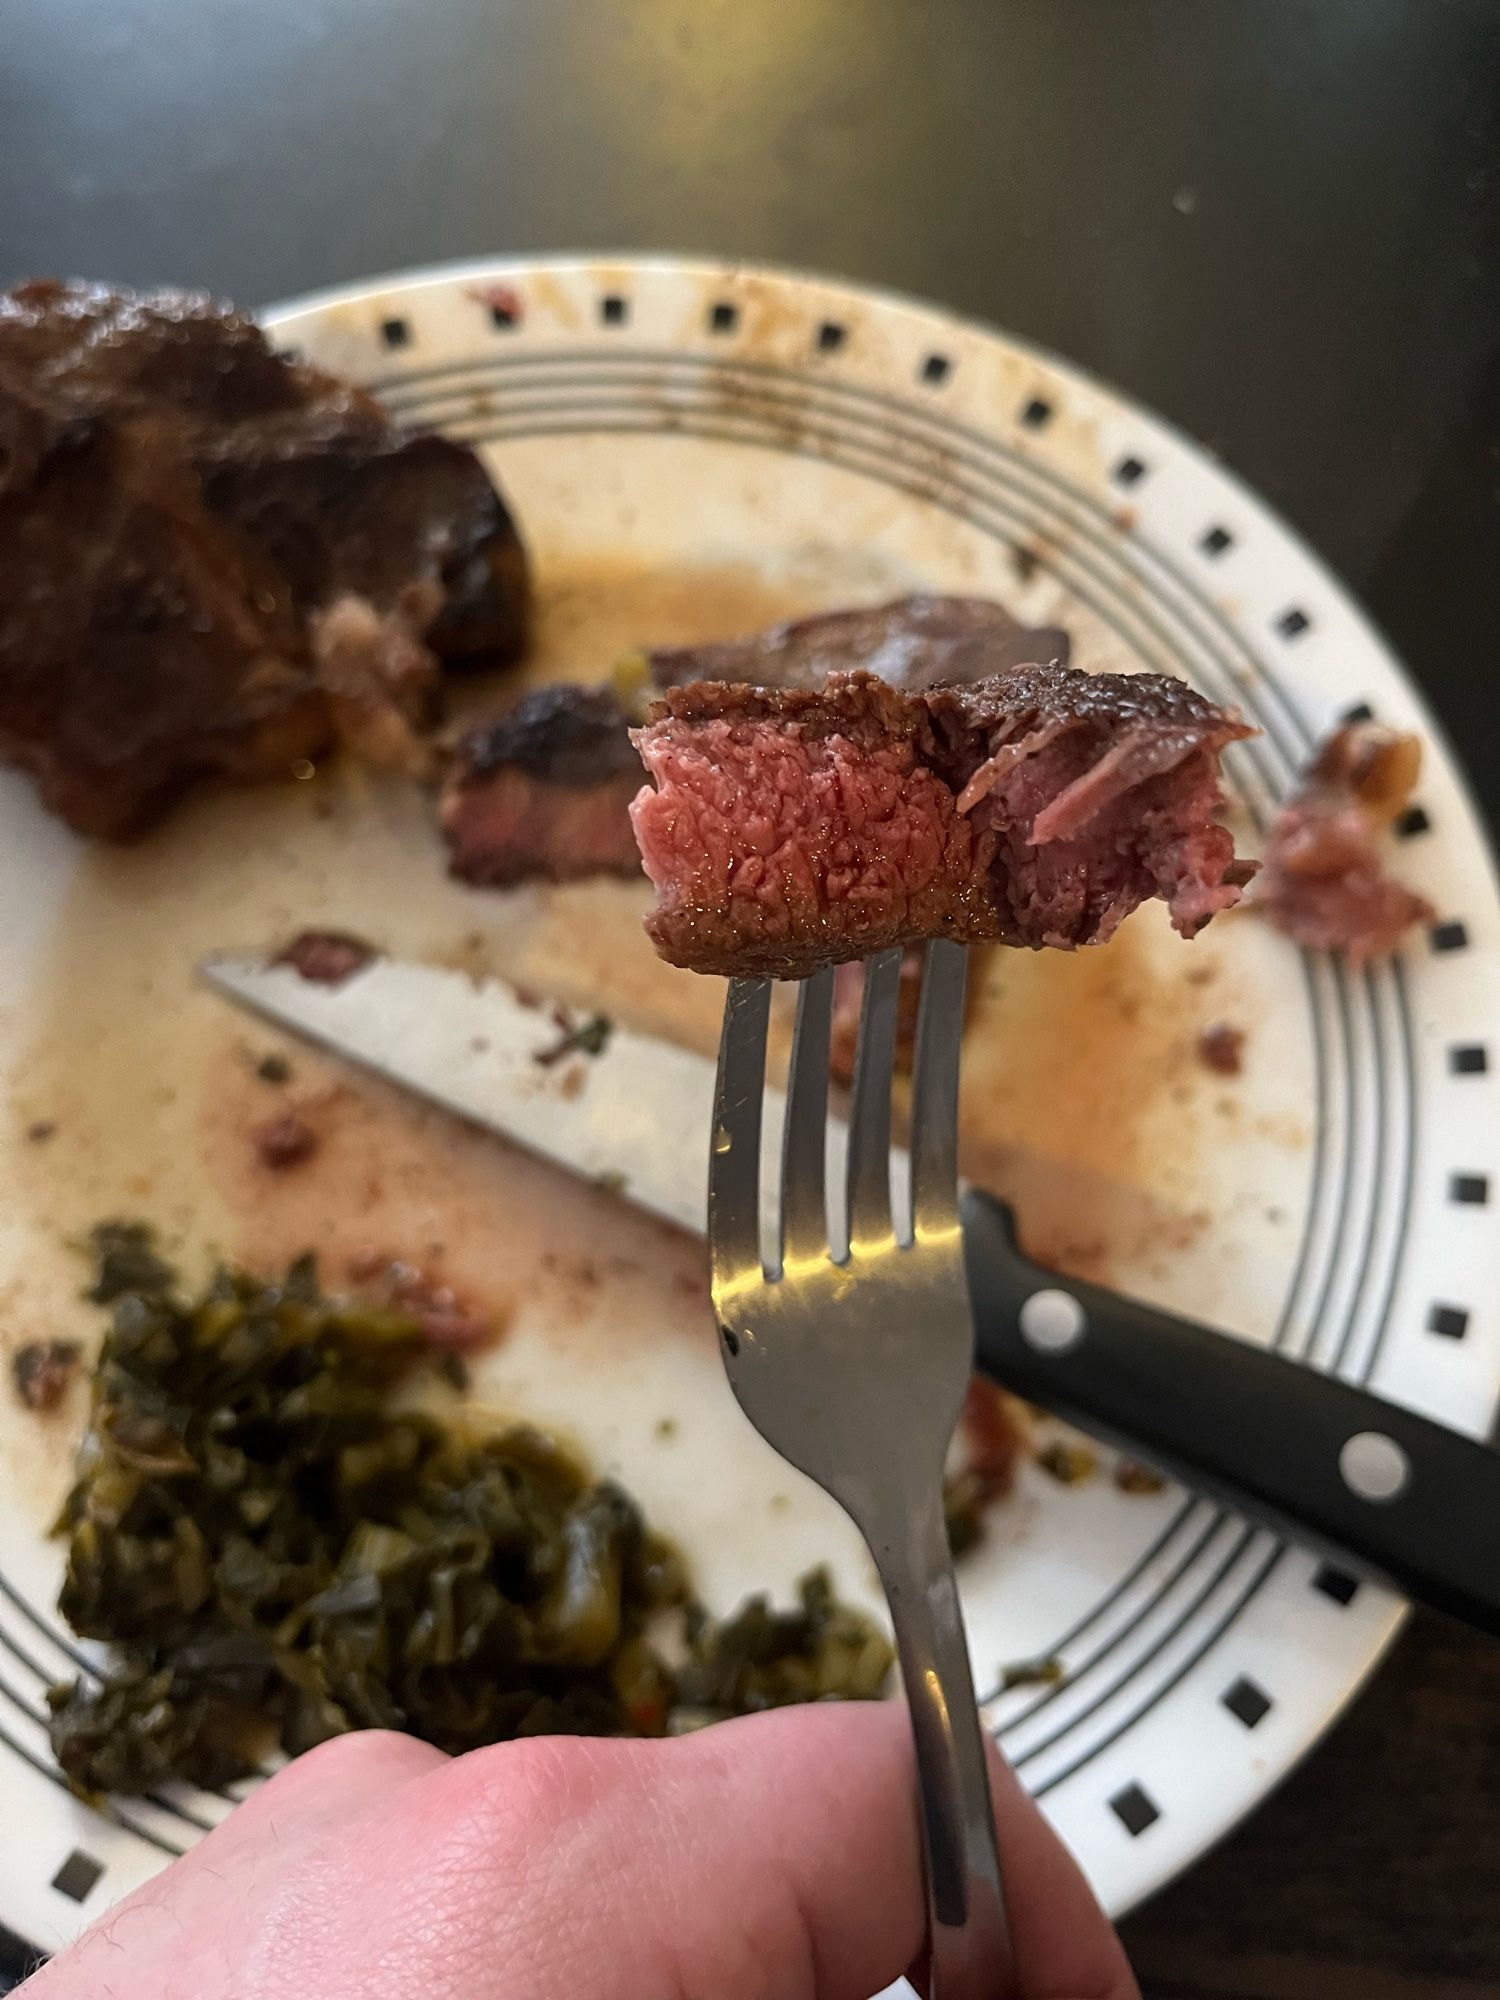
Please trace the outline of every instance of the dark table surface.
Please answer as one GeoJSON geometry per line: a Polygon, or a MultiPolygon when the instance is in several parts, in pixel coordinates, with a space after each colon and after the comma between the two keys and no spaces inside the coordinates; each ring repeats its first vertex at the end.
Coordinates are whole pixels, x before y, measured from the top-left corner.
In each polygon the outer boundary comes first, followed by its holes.
{"type": "MultiPolygon", "coordinates": [[[[658,248],[792,262],[911,290],[986,318],[1083,362],[1206,441],[1289,517],[1364,597],[1457,737],[1492,821],[1500,804],[1495,666],[1500,652],[1500,10],[1489,0],[749,0],[8,0],[0,20],[0,282],[39,271],[208,285],[251,306],[318,285],[461,255],[548,249],[658,248]]],[[[1146,1991],[1159,2000],[1454,2000],[1500,1989],[1500,1649],[1420,1617],[1354,1713],[1255,1820],[1125,1927],[1146,1991]]]]}

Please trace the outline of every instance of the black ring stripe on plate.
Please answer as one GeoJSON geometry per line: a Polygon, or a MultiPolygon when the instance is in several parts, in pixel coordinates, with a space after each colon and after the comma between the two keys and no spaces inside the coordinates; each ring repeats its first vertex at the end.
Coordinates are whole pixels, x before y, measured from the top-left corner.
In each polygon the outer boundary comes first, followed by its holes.
{"type": "MultiPolygon", "coordinates": [[[[762,384],[773,380],[794,391],[795,415],[815,406],[838,412],[847,404],[864,417],[870,406],[882,412],[881,441],[902,430],[922,446],[937,445],[952,467],[962,462],[992,476],[991,459],[1008,468],[1023,491],[1050,490],[1084,513],[1085,521],[1068,520],[1067,529],[1087,533],[1088,520],[1101,532],[1092,537],[1133,581],[1139,581],[1142,562],[1124,563],[1112,513],[1090,493],[988,433],[884,392],[823,378],[814,383],[802,373],[765,363],[739,363],[739,373],[752,379],[751,400],[777,402],[776,393],[762,384]]],[[[641,351],[617,357],[545,349],[537,354],[504,357],[506,375],[551,373],[543,388],[564,388],[575,396],[584,388],[616,393],[643,385],[660,390],[660,377],[675,370],[692,370],[688,386],[715,390],[728,365],[676,352],[641,351]]],[[[1132,554],[1146,554],[1221,635],[1248,671],[1251,687],[1261,681],[1275,697],[1298,742],[1298,756],[1287,759],[1292,771],[1313,739],[1312,731],[1266,664],[1191,577],[1139,531],[1132,536],[1132,554]]],[[[440,372],[466,376],[464,386],[447,393],[469,402],[483,382],[477,377],[497,374],[492,361],[456,364],[440,372]]],[[[655,415],[638,427],[655,431],[681,426],[682,410],[655,415]]],[[[1247,701],[1245,676],[1229,668],[1233,700],[1247,701]]],[[[443,412],[426,405],[401,414],[439,423],[443,412]]],[[[1035,515],[1028,515],[1025,526],[1035,528],[1035,515]]]]}
{"type": "MultiPolygon", "coordinates": [[[[701,424],[697,424],[690,426],[685,426],[680,422],[680,412],[678,428],[691,428],[696,434],[702,434],[707,427],[701,424]]],[[[660,428],[659,423],[653,420],[648,425],[630,426],[628,428],[649,428],[654,431],[660,428]]],[[[891,483],[888,470],[883,463],[880,470],[887,483],[891,483]]],[[[568,428],[575,429],[579,427],[575,420],[568,425],[568,428]]],[[[933,497],[930,492],[924,490],[924,497],[931,499],[933,497]]],[[[1035,526],[1034,521],[1030,521],[1027,526],[1035,526]]],[[[777,439],[776,442],[784,444],[784,440],[777,439]]],[[[1137,644],[1136,651],[1141,650],[1137,644]]],[[[513,435],[514,428],[511,426],[513,435]]],[[[1352,1092],[1351,1094],[1351,1102],[1352,1100],[1352,1092]]],[[[535,427],[533,422],[533,429],[535,427]]]]}
{"type": "MultiPolygon", "coordinates": [[[[1209,1507],[1209,1501],[1188,1492],[1154,1539],[1095,1605],[1054,1641],[1042,1657],[1051,1657],[1065,1653],[1124,1597],[1170,1549],[1179,1532],[1191,1518],[1209,1507]]],[[[979,1706],[985,1706],[999,1698],[1006,1691],[998,1684],[991,1692],[979,1698],[979,1706]]]]}
{"type": "MultiPolygon", "coordinates": [[[[1077,1732],[1079,1727],[1114,1701],[1181,1636],[1192,1629],[1210,1600],[1230,1579],[1254,1544],[1264,1540],[1264,1531],[1242,1522],[1229,1548],[1169,1628],[1158,1636],[1125,1677],[1100,1692],[1057,1730],[1009,1759],[1017,1773],[1077,1732]]],[[[1226,1524],[1234,1519],[1226,1515],[1226,1524]]]]}
{"type": "MultiPolygon", "coordinates": [[[[629,386],[629,377],[598,373],[598,363],[629,366],[638,376],[643,366],[652,370],[652,380],[675,369],[691,370],[715,383],[732,376],[774,380],[804,394],[813,386],[805,371],[770,362],[684,353],[680,350],[638,349],[611,356],[585,350],[541,349],[508,357],[515,371],[558,370],[571,382],[593,379],[629,386]]],[[[827,399],[838,397],[876,407],[906,425],[932,428],[1027,469],[1086,509],[1100,526],[1113,529],[1112,509],[1029,454],[1019,453],[990,432],[888,391],[836,378],[820,377],[815,386],[827,399]]],[[[1268,664],[1247,643],[1218,606],[1166,551],[1153,550],[1164,569],[1235,646],[1255,679],[1264,679],[1307,749],[1314,740],[1313,732],[1268,664]]],[[[401,385],[431,383],[488,372],[488,361],[448,363],[426,370],[407,369],[367,385],[394,404],[401,385]]],[[[1131,543],[1140,550],[1152,549],[1149,539],[1135,532],[1131,543]]],[[[437,390],[438,397],[474,392],[469,389],[437,390]]],[[[1293,539],[1286,528],[1278,528],[1284,538],[1293,539]]]]}
{"type": "MultiPolygon", "coordinates": [[[[1341,1374],[1357,1321],[1359,1299],[1371,1249],[1371,1235],[1378,1211],[1376,1202],[1382,1158],[1381,1142],[1384,1131],[1385,1092],[1377,1091],[1372,1109],[1368,1092],[1357,1092],[1351,1107],[1350,1142],[1352,1157],[1367,1160],[1370,1176],[1370,1198],[1364,1207],[1360,1254],[1350,1266],[1350,1289],[1341,1329],[1328,1328],[1333,1344],[1325,1365],[1329,1373],[1341,1374]]],[[[1339,1003],[1344,1015],[1346,1035],[1352,1045],[1357,1045],[1354,1017],[1355,994],[1349,977],[1340,966],[1336,971],[1339,987],[1339,1003]]],[[[1368,1021],[1372,1048],[1378,1049],[1373,1019],[1368,1021]]]]}
{"type": "MultiPolygon", "coordinates": [[[[1404,1061],[1381,1062],[1380,1074],[1395,1079],[1389,1090],[1376,1093],[1383,1119],[1394,1111],[1399,1084],[1403,1142],[1398,1153],[1401,1165],[1393,1215],[1382,1232],[1378,1226],[1378,1211],[1372,1210],[1370,1229],[1372,1252],[1376,1236],[1384,1243],[1387,1269],[1367,1351],[1360,1366],[1349,1372],[1361,1383],[1370,1383],[1386,1342],[1410,1234],[1408,1225],[1415,1188],[1415,1170],[1420,1138],[1420,1100],[1416,1085],[1413,1026],[1404,970],[1399,960],[1391,962],[1387,990],[1394,1009],[1404,1061]]],[[[1370,989],[1370,1004],[1377,1031],[1384,1038],[1386,1010],[1377,1005],[1370,967],[1363,974],[1370,989]]],[[[1380,1183],[1383,1192],[1392,1188],[1388,1175],[1380,1183]]],[[[1362,1293],[1368,1270],[1362,1269],[1360,1284],[1362,1293]]]]}
{"type": "Polygon", "coordinates": [[[4,1573],[0,1570],[0,1592],[38,1632],[67,1657],[78,1670],[97,1678],[97,1670],[84,1652],[59,1629],[53,1626],[33,1608],[29,1601],[16,1590],[4,1573]]]}
{"type": "Polygon", "coordinates": [[[23,1648],[4,1628],[0,1626],[0,1644],[15,1660],[32,1674],[44,1689],[56,1684],[56,1677],[49,1675],[46,1669],[23,1648]]]}
{"type": "Polygon", "coordinates": [[[1400,1015],[1405,1058],[1403,1069],[1408,1102],[1407,1141],[1402,1178],[1401,1209],[1394,1254],[1374,1338],[1360,1381],[1366,1384],[1374,1380],[1394,1318],[1395,1299],[1410,1239],[1409,1221],[1415,1196],[1416,1164],[1419,1150],[1421,1102],[1416,1083],[1415,1034],[1406,968],[1398,958],[1391,963],[1390,971],[1400,1015]]]}
{"type": "MultiPolygon", "coordinates": [[[[1140,533],[1131,538],[1132,561],[1126,562],[1119,533],[1112,528],[1110,515],[1087,494],[1025,456],[987,439],[981,445],[984,457],[956,450],[950,438],[939,436],[936,446],[946,454],[945,473],[955,489],[995,509],[995,492],[1017,494],[1030,503],[1014,524],[1024,532],[1035,531],[1042,495],[1055,507],[1057,495],[1086,516],[1082,521],[1067,513],[1054,526],[1070,539],[1087,541],[1117,573],[1122,586],[1139,586],[1147,557],[1220,641],[1215,643],[1168,593],[1164,605],[1186,629],[1224,683],[1212,691],[1220,698],[1251,709],[1286,768],[1274,783],[1262,775],[1275,802],[1286,795],[1312,738],[1309,728],[1257,655],[1177,565],[1140,533]],[[1284,725],[1292,730],[1294,747],[1290,747],[1258,698],[1258,687],[1273,696],[1284,725]],[[955,476],[963,464],[988,484],[988,492],[976,495],[955,476]],[[1100,532],[1090,533],[1091,520],[1100,532]]],[[[824,462],[849,463],[828,450],[814,451],[789,440],[779,426],[775,436],[742,437],[731,426],[766,422],[767,408],[758,411],[743,403],[709,424],[687,406],[666,413],[641,413],[633,402],[624,406],[634,421],[585,424],[578,422],[584,388],[612,400],[596,407],[600,416],[620,408],[619,395],[632,387],[660,388],[655,372],[643,375],[638,364],[627,373],[603,373],[591,364],[588,375],[572,369],[550,387],[552,403],[526,405],[527,425],[517,423],[522,411],[514,397],[509,414],[476,420],[476,426],[448,425],[449,433],[471,443],[494,442],[497,438],[589,429],[615,433],[679,431],[736,442],[767,444],[824,462]],[[569,414],[565,426],[542,425],[540,417],[562,409],[569,414]]],[[[893,478],[888,457],[891,441],[905,429],[923,449],[934,444],[925,431],[954,429],[927,418],[903,403],[893,407],[908,420],[903,428],[885,417],[873,435],[872,464],[853,464],[853,469],[940,506],[984,529],[990,524],[966,515],[932,487],[932,480],[893,478]]],[[[1121,611],[1155,634],[1166,647],[1167,661],[1153,659],[1153,646],[1129,634],[1126,641],[1147,664],[1188,667],[1188,676],[1203,685],[1202,663],[1135,601],[1126,587],[1117,594],[1121,611]]],[[[792,413],[804,422],[809,412],[819,413],[825,425],[868,425],[871,420],[861,409],[852,417],[836,401],[796,375],[789,377],[803,392],[792,400],[792,413]]],[[[758,386],[754,400],[784,415],[787,403],[758,386]]],[[[1260,768],[1263,760],[1261,745],[1238,746],[1232,752],[1260,768]]],[[[510,371],[510,361],[501,356],[487,366],[489,375],[510,371]]],[[[441,413],[426,408],[404,413],[437,422],[441,413]]],[[[1061,566],[1046,560],[1041,565],[1052,575],[1063,576],[1061,566]]],[[[1090,597],[1075,580],[1070,587],[1086,602],[1090,597]]],[[[870,443],[866,433],[852,432],[856,444],[870,443]]],[[[1089,563],[1087,571],[1098,578],[1098,566],[1089,563]]],[[[713,373],[703,364],[698,364],[700,376],[713,373]]],[[[1110,622],[1121,629],[1119,616],[1110,622]]],[[[879,399],[883,409],[890,399],[879,399]]]]}
{"type": "MultiPolygon", "coordinates": [[[[473,445],[586,430],[618,434],[678,434],[765,445],[821,463],[842,464],[893,489],[906,491],[994,535],[993,515],[1006,521],[1005,539],[1038,528],[1035,504],[1016,512],[1016,498],[1031,500],[1024,482],[982,472],[989,491],[977,495],[953,479],[954,490],[980,505],[984,514],[958,508],[925,477],[898,477],[887,460],[893,434],[889,426],[867,433],[838,417],[825,420],[821,441],[845,446],[845,455],[790,440],[762,417],[740,409],[710,422],[683,408],[668,418],[613,401],[589,406],[572,395],[561,395],[549,404],[476,420],[474,427],[453,426],[449,434],[473,445]],[[623,408],[629,421],[602,420],[623,408]],[[542,420],[561,415],[562,424],[542,420]]],[[[1288,748],[1281,726],[1260,706],[1255,689],[1247,689],[1219,646],[1193,627],[1177,606],[1168,606],[1203,652],[1196,657],[1121,585],[1139,583],[1141,565],[1124,563],[1117,543],[1092,536],[1083,525],[1064,519],[1061,532],[1095,549],[1118,573],[1118,580],[1102,573],[1097,563],[1077,561],[1069,567],[1039,556],[1038,566],[1068,583],[1070,590],[1124,637],[1134,654],[1162,671],[1188,665],[1189,677],[1202,686],[1207,678],[1219,684],[1210,690],[1218,699],[1252,710],[1264,733],[1260,742],[1235,747],[1257,770],[1266,797],[1260,802],[1245,798],[1261,829],[1284,796],[1300,765],[1303,742],[1288,748]],[[1116,594],[1117,615],[1111,618],[1075,575],[1088,575],[1116,594]],[[1273,777],[1266,765],[1266,751],[1273,750],[1285,767],[1273,777]],[[1125,629],[1122,619],[1154,637],[1156,645],[1125,629]]],[[[808,398],[797,409],[806,429],[808,398]]]]}
{"type": "MultiPolygon", "coordinates": [[[[643,424],[637,427],[644,429],[648,428],[655,432],[660,426],[653,421],[649,425],[643,424]]],[[[707,427],[699,424],[691,427],[695,434],[702,434],[707,427]]],[[[892,481],[888,471],[882,466],[882,475],[888,484],[897,483],[892,481]]],[[[926,492],[923,496],[931,500],[934,496],[930,492],[926,492]]],[[[679,429],[689,428],[679,422],[679,429]]],[[[782,448],[786,448],[783,440],[777,440],[782,444],[782,448]]],[[[1354,1093],[1351,1087],[1351,1100],[1352,1102],[1354,1093]]],[[[636,425],[629,428],[637,428],[636,425]]]]}
{"type": "MultiPolygon", "coordinates": [[[[943,450],[951,454],[955,444],[1024,469],[1083,509],[1116,545],[1121,541],[1113,511],[1090,490],[1077,485],[1029,451],[1019,451],[997,435],[930,403],[854,381],[826,376],[811,377],[802,369],[762,360],[670,349],[580,350],[542,348],[503,356],[507,376],[555,374],[561,385],[629,388],[644,375],[659,389],[661,376],[681,373],[700,378],[716,395],[740,382],[778,384],[798,402],[818,400],[831,407],[843,403],[877,409],[921,441],[923,433],[932,432],[943,450]]],[[[412,416],[399,392],[405,386],[432,385],[435,394],[418,397],[423,422],[441,422],[433,402],[468,400],[493,371],[493,356],[375,378],[366,385],[399,415],[412,416]]],[[[1176,584],[1224,631],[1255,677],[1272,675],[1268,664],[1248,644],[1204,589],[1169,556],[1164,561],[1176,584]]],[[[1315,738],[1310,727],[1284,694],[1288,712],[1308,748],[1315,738]]],[[[1131,537],[1132,546],[1151,546],[1136,530],[1131,537]]]]}
{"type": "MultiPolygon", "coordinates": [[[[1148,1618],[1149,1612],[1138,1616],[1104,1641],[1075,1667],[1069,1665],[1065,1677],[1032,1698],[1020,1711],[1008,1717],[994,1733],[1002,1743],[1032,1716],[1048,1707],[1087,1678],[1121,1649],[1148,1618]]],[[[1217,1508],[1185,1553],[1181,1555],[1159,1587],[1154,1604],[1164,1603],[1175,1586],[1185,1580],[1207,1553],[1230,1517],[1227,1509],[1217,1508]]],[[[1060,1657],[1067,1641],[1061,1638],[1044,1649],[1043,1658],[1060,1657]]],[[[1139,1666],[1140,1661],[1130,1667],[1124,1679],[1132,1679],[1139,1666]]],[[[985,1701],[995,1700],[995,1693],[984,1697],[985,1701]]]]}
{"type": "MultiPolygon", "coordinates": [[[[1137,533],[1131,538],[1137,550],[1151,551],[1178,588],[1185,590],[1244,658],[1253,679],[1259,678],[1285,713],[1306,751],[1314,740],[1312,729],[1268,665],[1252,650],[1221,610],[1165,551],[1153,549],[1150,539],[1137,533]]],[[[638,369],[646,362],[657,375],[679,367],[720,378],[728,371],[778,381],[805,393],[810,383],[804,372],[773,363],[725,360],[673,350],[639,350],[614,358],[638,369]]],[[[998,455],[1028,469],[1090,511],[1096,522],[1112,528],[1112,513],[1090,493],[1053,474],[1048,467],[1005,446],[992,434],[945,415],[932,419],[939,427],[992,455],[998,455]]],[[[900,418],[906,426],[928,423],[930,412],[890,392],[823,377],[818,386],[824,391],[877,407],[900,418]]],[[[584,379],[600,357],[588,352],[546,349],[510,357],[520,368],[564,370],[573,381],[584,379]]],[[[471,375],[488,364],[461,362],[426,370],[408,370],[372,385],[377,393],[386,392],[386,383],[418,382],[471,375]]],[[[594,378],[628,382],[628,377],[599,377],[595,368],[594,378]]],[[[662,429],[660,422],[646,428],[662,429]]]]}
{"type": "MultiPolygon", "coordinates": [[[[409,371],[403,380],[422,381],[429,375],[461,376],[454,386],[407,406],[376,383],[371,386],[404,418],[443,426],[442,403],[467,404],[498,375],[533,378],[522,393],[562,388],[576,395],[586,389],[615,394],[645,385],[660,391],[662,375],[686,374],[685,390],[708,391],[721,415],[751,407],[756,400],[784,405],[789,395],[798,415],[814,406],[867,419],[871,408],[879,412],[883,436],[902,429],[917,446],[935,446],[952,462],[987,472],[992,459],[1063,497],[1096,525],[1105,546],[1118,555],[1122,540],[1110,507],[1039,459],[933,406],[862,385],[762,362],[736,361],[671,351],[637,349],[615,352],[553,350],[488,357],[431,371],[409,371]],[[726,376],[746,379],[751,386],[725,403],[726,376]]],[[[1272,678],[1269,667],[1187,572],[1137,530],[1129,540],[1133,552],[1147,551],[1157,558],[1175,585],[1223,634],[1254,681],[1272,678]]],[[[1314,733],[1282,690],[1277,691],[1304,749],[1311,746],[1314,733]]],[[[652,413],[651,428],[670,429],[681,411],[673,408],[652,413]]],[[[1141,565],[1135,561],[1127,572],[1137,578],[1141,565]]]]}
{"type": "MultiPolygon", "coordinates": [[[[715,385],[726,378],[743,376],[777,381],[790,390],[872,406],[901,421],[904,427],[943,433],[977,449],[1021,467],[1067,495],[1119,544],[1112,508],[1029,453],[1018,452],[994,434],[934,406],[864,384],[832,377],[808,378],[806,371],[772,362],[659,349],[636,349],[610,355],[590,350],[542,349],[506,357],[511,372],[557,370],[569,381],[590,380],[589,370],[628,366],[638,375],[645,366],[656,376],[674,369],[692,370],[715,385]]],[[[1152,551],[1173,580],[1225,634],[1250,670],[1252,681],[1263,680],[1283,708],[1306,750],[1313,745],[1315,734],[1268,663],[1257,654],[1198,582],[1137,529],[1130,538],[1135,548],[1152,551]]],[[[429,369],[406,369],[366,385],[394,405],[399,387],[489,372],[488,360],[442,364],[429,369]]],[[[592,379],[629,385],[629,378],[596,372],[592,379]]],[[[474,385],[437,394],[472,394],[474,385]]],[[[1277,532],[1295,542],[1289,530],[1279,525],[1277,532]]]]}
{"type": "MultiPolygon", "coordinates": [[[[753,420],[739,416],[734,422],[684,421],[682,415],[672,428],[680,434],[773,447],[821,463],[831,463],[877,479],[888,488],[908,492],[994,535],[993,516],[1009,522],[1001,538],[1013,540],[1015,526],[1033,530],[1037,523],[1034,509],[1012,516],[1005,494],[984,496],[978,508],[961,509],[924,479],[895,476],[881,452],[890,450],[888,430],[873,446],[856,433],[851,451],[847,435],[823,434],[821,450],[748,428],[753,420]],[[827,448],[836,441],[843,450],[827,448]]],[[[1098,565],[1076,556],[1072,565],[1048,564],[1048,570],[1118,632],[1142,663],[1169,672],[1187,667],[1187,677],[1222,700],[1256,710],[1256,699],[1235,683],[1211,644],[1198,637],[1204,655],[1187,654],[1148,610],[1126,598],[1112,619],[1078,575],[1099,576],[1098,565]],[[1141,631],[1152,634],[1156,643],[1140,636],[1141,631]]],[[[588,430],[600,434],[660,434],[663,427],[658,415],[637,412],[627,421],[606,421],[603,409],[595,410],[586,424],[576,420],[576,405],[559,403],[543,415],[569,411],[564,422],[543,422],[535,415],[525,423],[488,421],[482,428],[451,433],[471,445],[588,430]]],[[[1278,731],[1264,710],[1256,716],[1265,729],[1262,741],[1234,747],[1258,774],[1267,794],[1261,803],[1241,785],[1242,800],[1261,829],[1276,801],[1285,794],[1289,779],[1273,780],[1264,763],[1268,749],[1277,748],[1292,770],[1295,762],[1276,742],[1278,731]]]]}
{"type": "Polygon", "coordinates": [[[1287,1553],[1286,1545],[1277,1542],[1269,1551],[1263,1564],[1218,1623],[1163,1685],[1112,1730],[1109,1735],[1060,1772],[1038,1785],[1032,1795],[1039,1801],[1075,1776],[1099,1755],[1104,1753],[1136,1726],[1191,1674],[1238,1619],[1275,1572],[1287,1553]]]}

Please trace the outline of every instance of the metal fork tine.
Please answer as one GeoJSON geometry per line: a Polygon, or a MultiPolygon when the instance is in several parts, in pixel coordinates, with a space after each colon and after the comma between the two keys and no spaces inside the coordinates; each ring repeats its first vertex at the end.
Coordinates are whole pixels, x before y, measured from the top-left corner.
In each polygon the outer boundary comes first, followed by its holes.
{"type": "Polygon", "coordinates": [[[708,1185],[708,1230],[714,1286],[728,1285],[762,1271],[759,1197],[762,1112],[771,989],[770,980],[733,980],[728,988],[718,1066],[708,1185]]]}
{"type": "Polygon", "coordinates": [[[933,940],[926,949],[916,1031],[910,1149],[914,1235],[920,1239],[957,1229],[957,1118],[964,997],[967,969],[967,949],[946,940],[933,940]]]}
{"type": "Polygon", "coordinates": [[[827,1255],[829,1246],[825,1182],[830,1041],[834,987],[833,969],[825,969],[804,980],[799,988],[783,1133],[781,1246],[783,1263],[827,1255]]]}
{"type": "Polygon", "coordinates": [[[894,1063],[901,951],[894,949],[877,953],[865,962],[865,984],[852,1091],[847,1172],[849,1237],[851,1243],[883,1241],[892,1233],[890,1178],[891,1086],[894,1063]]]}

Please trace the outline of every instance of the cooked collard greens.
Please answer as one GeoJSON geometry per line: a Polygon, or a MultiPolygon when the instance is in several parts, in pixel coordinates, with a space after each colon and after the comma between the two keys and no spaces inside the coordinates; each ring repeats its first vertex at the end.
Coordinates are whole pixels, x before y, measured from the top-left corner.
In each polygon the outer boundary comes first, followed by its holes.
{"type": "Polygon", "coordinates": [[[821,1572],[804,1581],[799,1609],[776,1613],[760,1598],[719,1624],[692,1602],[680,1563],[618,1484],[595,1480],[558,1445],[523,1427],[480,1436],[411,1407],[410,1388],[423,1372],[441,1370],[413,1312],[324,1296],[309,1257],[274,1283],[225,1267],[191,1300],[139,1225],[107,1224],[95,1234],[100,1273],[91,1297],[112,1301],[112,1320],[93,1379],[90,1422],[58,1529],[70,1540],[61,1609],[79,1635],[113,1643],[113,1669],[52,1692],[52,1743],[62,1769],[80,1792],[144,1792],[174,1778],[217,1786],[250,1772],[277,1745],[291,1755],[341,1731],[370,1726],[405,1729],[451,1752],[534,1732],[654,1734],[714,1717],[812,1699],[880,1694],[892,1660],[887,1640],[865,1616],[838,1604],[821,1572]]]}

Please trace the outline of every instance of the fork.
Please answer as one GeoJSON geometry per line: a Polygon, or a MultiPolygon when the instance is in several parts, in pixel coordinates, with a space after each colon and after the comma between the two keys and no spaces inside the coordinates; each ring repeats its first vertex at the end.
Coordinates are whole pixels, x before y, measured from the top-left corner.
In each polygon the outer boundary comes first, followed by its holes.
{"type": "Polygon", "coordinates": [[[728,991],[719,1059],[710,1163],[708,1215],[712,1291],[727,1374],[739,1404],[766,1441],[843,1506],[869,1546],[888,1598],[915,1741],[928,1907],[931,2000],[996,2000],[1013,1989],[1013,1968],[981,1725],[944,1519],[942,1471],[972,1367],[973,1335],[957,1197],[957,1101],[966,952],[952,942],[928,944],[920,992],[912,1095],[909,1196],[891,1183],[891,1091],[896,1045],[900,950],[868,958],[848,1124],[844,1228],[833,1228],[827,1178],[831,970],[801,982],[786,1097],[777,1224],[765,1242],[761,1152],[771,981],[735,980],[728,991]]]}

